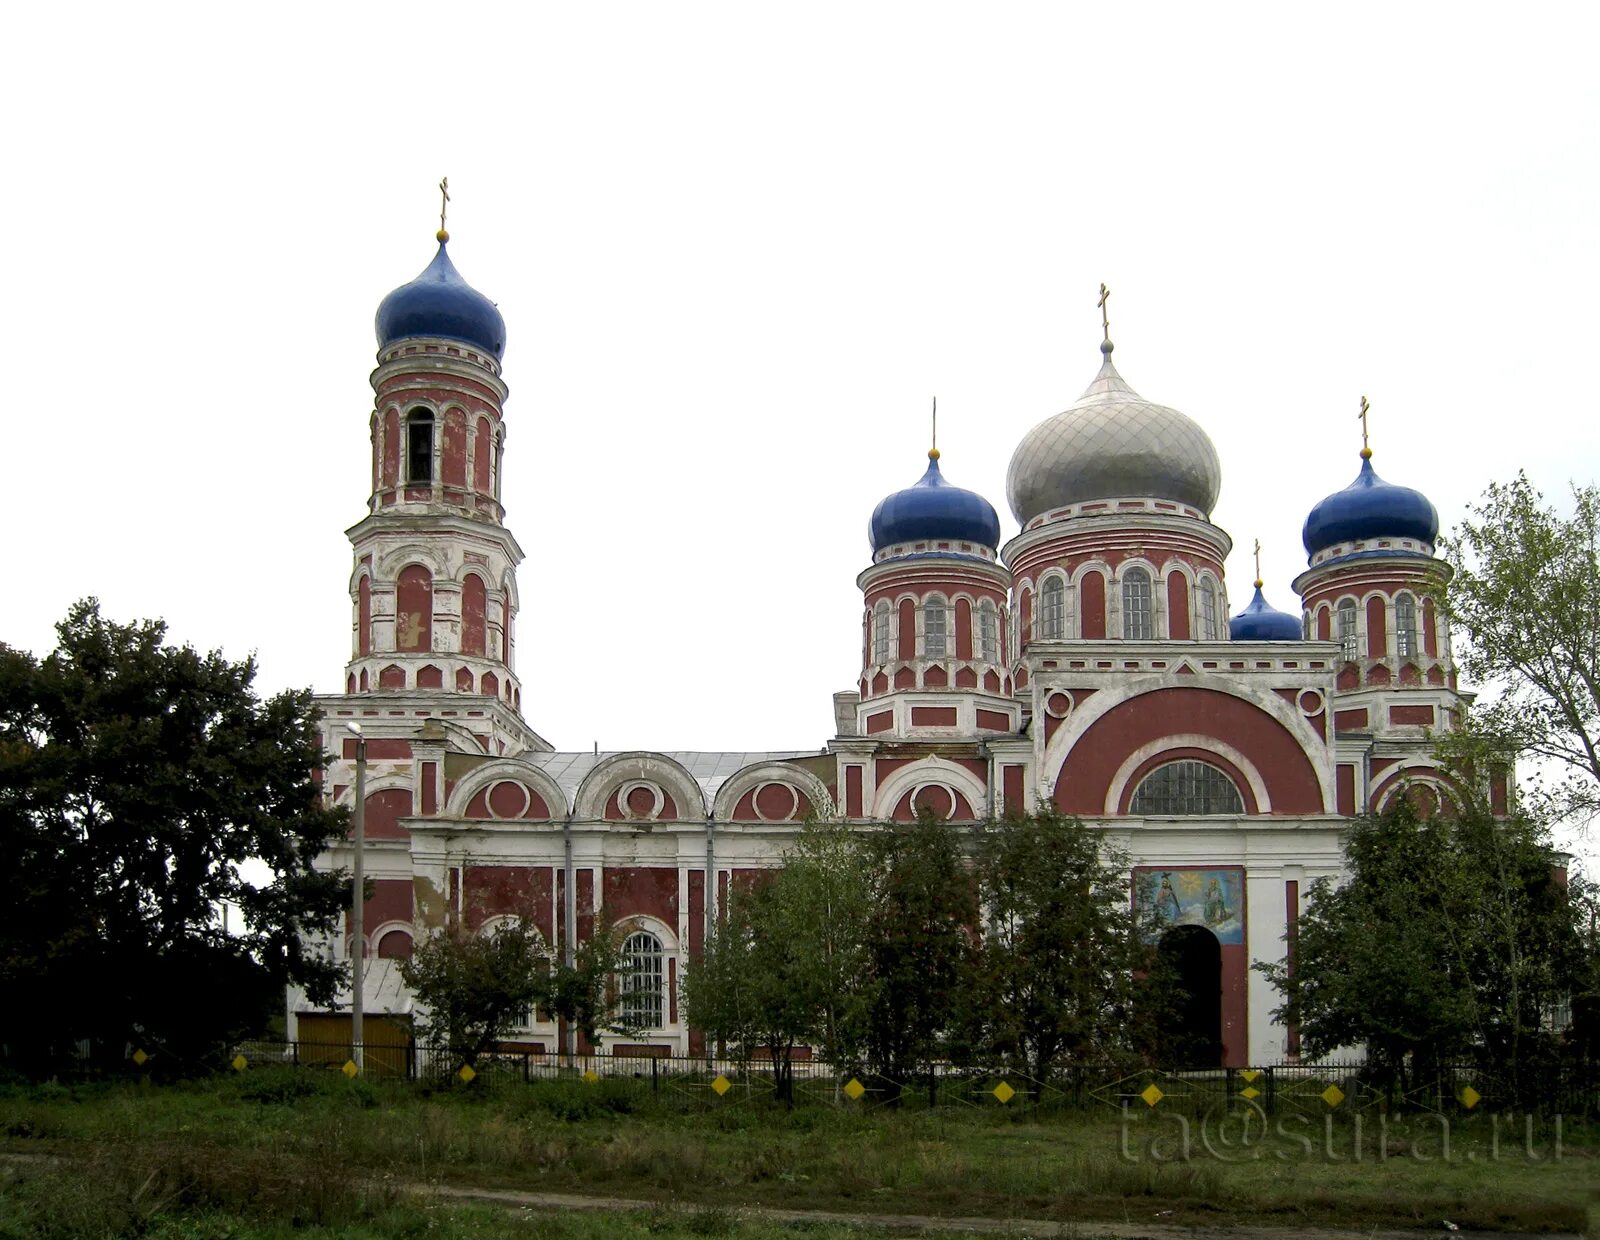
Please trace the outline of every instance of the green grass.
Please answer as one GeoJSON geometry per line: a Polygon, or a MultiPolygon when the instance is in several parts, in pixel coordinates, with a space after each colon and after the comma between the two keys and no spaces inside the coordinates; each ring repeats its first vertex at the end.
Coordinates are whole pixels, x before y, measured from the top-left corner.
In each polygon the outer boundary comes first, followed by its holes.
{"type": "MultiPolygon", "coordinates": [[[[434,1184],[602,1195],[665,1202],[701,1213],[657,1219],[540,1213],[533,1220],[549,1236],[723,1234],[738,1237],[796,1233],[736,1216],[747,1205],[854,1212],[1211,1224],[1324,1225],[1344,1228],[1460,1226],[1520,1230],[1580,1230],[1598,1166],[1590,1132],[1568,1125],[1562,1162],[1528,1160],[1503,1132],[1498,1162],[1473,1125],[1457,1129],[1449,1162],[1430,1128],[1412,1153],[1416,1132],[1390,1129],[1390,1158],[1379,1162],[1371,1120],[1364,1134],[1364,1162],[1350,1161],[1354,1133],[1346,1121],[1333,1127],[1335,1159],[1327,1156],[1317,1127],[1308,1153],[1293,1133],[1220,1150],[1237,1161],[1205,1156],[1195,1121],[1189,1161],[1152,1158],[1148,1141],[1174,1154],[1179,1131],[1176,1119],[1149,1115],[1127,1128],[1127,1158],[1118,1119],[1109,1110],[1040,1121],[998,1108],[874,1113],[812,1106],[789,1112],[737,1100],[703,1113],[656,1108],[648,1092],[626,1082],[556,1082],[486,1091],[423,1091],[414,1086],[348,1082],[336,1073],[267,1070],[194,1085],[0,1088],[0,1151],[15,1167],[0,1196],[0,1235],[278,1235],[273,1229],[324,1229],[328,1235],[385,1235],[435,1234],[490,1235],[499,1207],[423,1207],[404,1196],[405,1185],[434,1184]],[[28,1229],[10,1220],[52,1196],[94,1215],[87,1223],[28,1229]],[[62,1191],[68,1182],[105,1183],[107,1191],[62,1191]],[[54,1178],[55,1191],[37,1190],[41,1177],[54,1178]]],[[[1550,1136],[1536,1132],[1536,1148],[1549,1155],[1550,1136]]]]}

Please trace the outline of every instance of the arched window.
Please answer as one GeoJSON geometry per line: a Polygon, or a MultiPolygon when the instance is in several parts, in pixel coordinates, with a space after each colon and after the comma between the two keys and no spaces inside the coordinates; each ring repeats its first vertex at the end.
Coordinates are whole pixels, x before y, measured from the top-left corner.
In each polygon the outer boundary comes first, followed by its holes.
{"type": "Polygon", "coordinates": [[[483,579],[469,572],[462,583],[462,610],[461,649],[464,654],[482,656],[487,654],[487,590],[483,579]]]}
{"type": "Polygon", "coordinates": [[[1040,592],[1038,629],[1039,639],[1048,641],[1065,639],[1065,593],[1063,581],[1058,577],[1049,577],[1043,584],[1040,592]]]}
{"type": "Polygon", "coordinates": [[[980,658],[986,662],[994,663],[999,661],[999,631],[997,611],[992,601],[984,600],[980,604],[978,613],[980,658]]]}
{"type": "Polygon", "coordinates": [[[938,595],[932,595],[926,600],[923,609],[924,658],[942,658],[946,656],[948,645],[948,617],[945,599],[938,595]]]}
{"type": "Polygon", "coordinates": [[[422,565],[412,564],[404,568],[398,575],[396,593],[396,649],[402,651],[432,651],[431,627],[433,608],[431,572],[422,565]]]}
{"type": "Polygon", "coordinates": [[[1240,793],[1230,778],[1218,768],[1199,760],[1183,759],[1164,764],[1145,776],[1136,790],[1130,804],[1130,814],[1161,816],[1178,816],[1242,814],[1244,809],[1240,793]]]}
{"type": "Polygon", "coordinates": [[[1149,640],[1153,638],[1151,580],[1148,572],[1135,566],[1124,573],[1122,584],[1123,636],[1124,640],[1149,640]]]}
{"type": "Polygon", "coordinates": [[[411,411],[407,418],[407,481],[411,483],[431,483],[433,476],[434,438],[434,418],[430,411],[419,408],[411,411]]]}
{"type": "Polygon", "coordinates": [[[1341,649],[1341,658],[1347,662],[1355,662],[1358,657],[1357,634],[1357,611],[1354,599],[1344,599],[1339,602],[1337,612],[1337,636],[1341,649]]]}
{"type": "Polygon", "coordinates": [[[890,660],[891,644],[891,609],[887,600],[880,600],[874,609],[873,630],[873,650],[872,659],[875,664],[885,664],[890,660]]]}
{"type": "Polygon", "coordinates": [[[620,958],[619,991],[622,1015],[629,1023],[645,1028],[660,1028],[664,1023],[664,951],[661,941],[649,931],[635,931],[624,940],[620,958]]]}
{"type": "Polygon", "coordinates": [[[1197,591],[1198,600],[1200,640],[1213,641],[1218,639],[1216,583],[1208,576],[1202,576],[1197,591]]]}
{"type": "Polygon", "coordinates": [[[1410,658],[1416,655],[1416,609],[1414,597],[1407,593],[1402,593],[1396,596],[1395,603],[1396,653],[1399,658],[1410,658]]]}

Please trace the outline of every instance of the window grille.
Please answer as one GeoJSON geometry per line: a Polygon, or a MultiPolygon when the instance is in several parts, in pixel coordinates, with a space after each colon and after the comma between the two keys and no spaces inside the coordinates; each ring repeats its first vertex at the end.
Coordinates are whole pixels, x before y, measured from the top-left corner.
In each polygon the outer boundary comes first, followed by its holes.
{"type": "Polygon", "coordinates": [[[1405,592],[1396,597],[1395,604],[1396,626],[1396,655],[1401,658],[1411,658],[1416,654],[1416,615],[1415,602],[1412,596],[1405,592]]]}
{"type": "Polygon", "coordinates": [[[1164,764],[1145,777],[1136,790],[1130,805],[1130,813],[1157,816],[1235,815],[1244,813],[1243,802],[1237,787],[1223,771],[1202,761],[1185,759],[1164,764]]]}
{"type": "Polygon", "coordinates": [[[1123,616],[1123,637],[1127,640],[1149,640],[1153,638],[1151,591],[1151,581],[1148,573],[1140,568],[1131,568],[1124,574],[1122,586],[1123,616]]]}
{"type": "Polygon", "coordinates": [[[887,601],[878,603],[874,614],[873,637],[873,663],[882,664],[889,662],[891,645],[891,612],[887,601]]]}
{"type": "Polygon", "coordinates": [[[1065,636],[1065,594],[1063,582],[1060,578],[1051,577],[1043,585],[1040,596],[1039,635],[1041,640],[1063,640],[1065,636]]]}
{"type": "Polygon", "coordinates": [[[980,656],[983,661],[994,663],[999,661],[998,644],[998,619],[996,610],[992,602],[984,601],[979,606],[979,636],[980,656]]]}
{"type": "Polygon", "coordinates": [[[1347,662],[1354,662],[1358,659],[1356,605],[1353,600],[1347,599],[1339,602],[1337,616],[1337,637],[1340,643],[1342,659],[1347,662]]]}
{"type": "Polygon", "coordinates": [[[1200,609],[1200,639],[1207,641],[1213,641],[1218,639],[1217,616],[1217,603],[1215,583],[1208,577],[1203,577],[1200,582],[1198,590],[1200,609]]]}
{"type": "Polygon", "coordinates": [[[629,1023],[645,1028],[658,1028],[663,1025],[664,953],[661,942],[655,935],[645,931],[637,931],[627,937],[622,947],[619,991],[622,1015],[629,1023]]]}
{"type": "Polygon", "coordinates": [[[948,625],[945,601],[940,596],[932,596],[924,605],[924,658],[942,658],[946,656],[948,625]]]}

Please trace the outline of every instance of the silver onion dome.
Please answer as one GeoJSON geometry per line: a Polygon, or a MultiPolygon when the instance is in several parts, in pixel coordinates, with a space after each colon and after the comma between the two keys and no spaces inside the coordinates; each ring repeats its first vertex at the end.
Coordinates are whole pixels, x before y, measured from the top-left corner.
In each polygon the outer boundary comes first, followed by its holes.
{"type": "Polygon", "coordinates": [[[1221,490],[1220,462],[1211,440],[1197,423],[1179,411],[1143,400],[1121,377],[1111,361],[1111,341],[1102,343],[1103,367],[1075,404],[1034,426],[1017,446],[1008,469],[1007,492],[1013,513],[1021,525],[1046,512],[1082,502],[1101,499],[1147,497],[1181,502],[1209,515],[1221,490]]]}

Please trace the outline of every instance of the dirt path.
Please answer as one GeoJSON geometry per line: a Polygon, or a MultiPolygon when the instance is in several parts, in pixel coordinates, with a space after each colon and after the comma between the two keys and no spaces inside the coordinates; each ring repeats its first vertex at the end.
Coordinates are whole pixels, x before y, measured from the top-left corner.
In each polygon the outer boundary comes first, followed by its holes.
{"type": "MultiPolygon", "coordinates": [[[[1168,1224],[1078,1220],[1068,1221],[1033,1219],[959,1218],[919,1215],[858,1213],[748,1206],[736,1208],[735,1213],[746,1217],[784,1223],[832,1224],[892,1230],[969,1233],[976,1235],[1126,1240],[1397,1240],[1418,1240],[1431,1235],[1492,1240],[1582,1240],[1576,1233],[1525,1233],[1446,1230],[1443,1226],[1431,1229],[1354,1231],[1313,1227],[1192,1227],[1168,1224]]],[[[558,1193],[484,1189],[446,1185],[412,1186],[410,1191],[447,1200],[503,1205],[507,1207],[570,1210],[644,1210],[660,1208],[662,1201],[558,1193]]]]}

